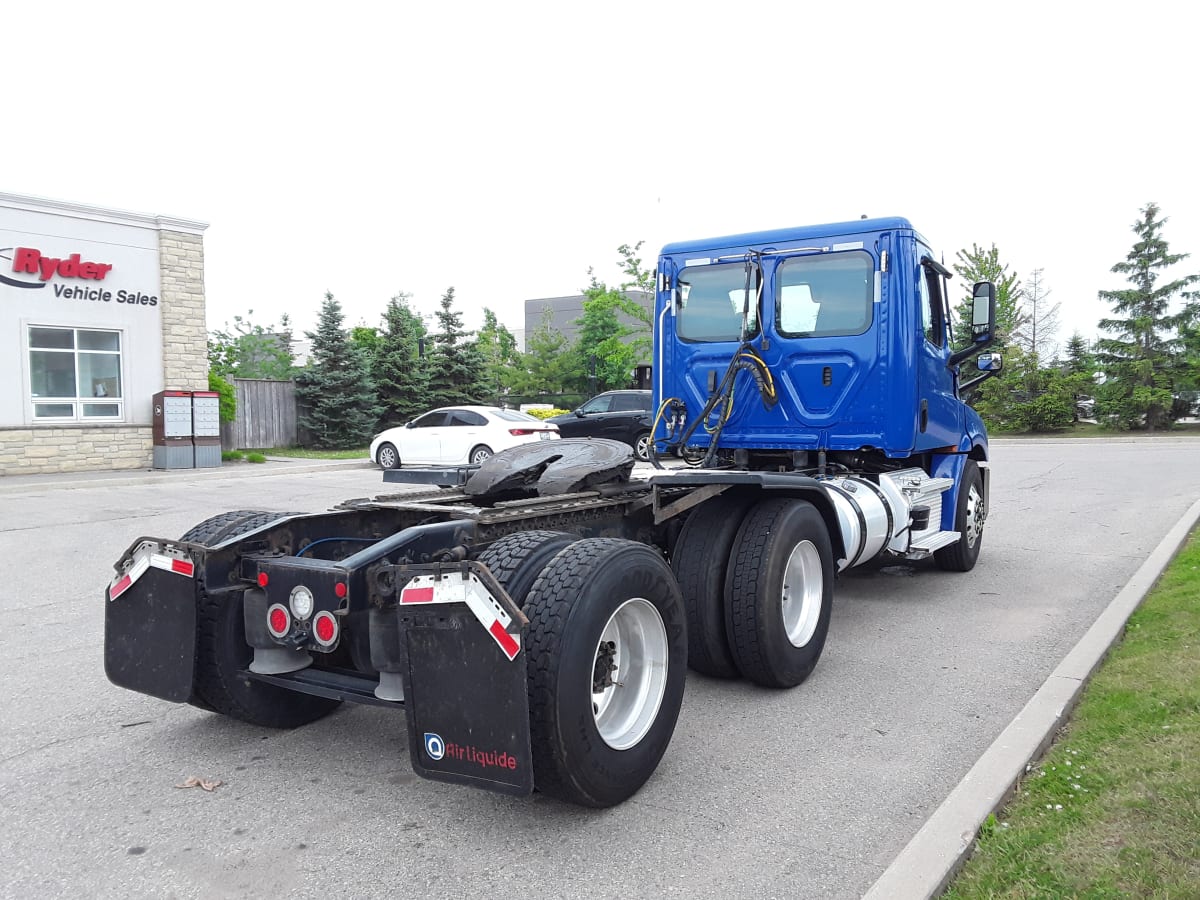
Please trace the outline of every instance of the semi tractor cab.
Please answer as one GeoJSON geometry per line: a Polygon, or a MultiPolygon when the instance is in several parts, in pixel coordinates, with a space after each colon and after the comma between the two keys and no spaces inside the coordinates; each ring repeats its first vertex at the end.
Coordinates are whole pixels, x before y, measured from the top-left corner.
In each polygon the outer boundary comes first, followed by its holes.
{"type": "Polygon", "coordinates": [[[987,439],[982,423],[959,392],[1000,369],[1000,357],[982,352],[992,340],[996,296],[992,284],[975,284],[970,345],[952,348],[946,272],[927,242],[904,219],[881,219],[673,244],[664,248],[657,270],[652,473],[634,471],[634,449],[618,440],[569,438],[519,446],[470,467],[387,470],[382,480],[425,484],[427,491],[387,494],[314,514],[245,509],[215,513],[179,537],[138,536],[117,562],[105,595],[105,669],[115,685],[264,727],[300,727],[352,702],[395,711],[398,749],[422,777],[514,794],[543,793],[588,807],[612,806],[640,790],[666,752],[682,702],[686,669],[786,689],[801,684],[818,664],[830,624],[836,573],[880,558],[934,559],[945,569],[969,571],[978,559],[987,511],[987,439]]]}
{"type": "MultiPolygon", "coordinates": [[[[978,527],[986,511],[988,443],[982,419],[961,397],[962,392],[1002,368],[1000,355],[982,352],[992,343],[995,314],[995,286],[985,282],[974,286],[971,344],[953,348],[948,283],[951,276],[928,241],[904,218],[883,218],[745,234],[668,244],[659,256],[655,341],[655,442],[659,456],[672,452],[705,467],[806,472],[822,479],[863,478],[876,486],[894,480],[897,471],[927,483],[922,492],[945,485],[919,517],[936,511],[917,544],[918,551],[940,551],[965,538],[956,515],[961,494],[979,478],[978,527]]],[[[954,559],[948,550],[939,558],[954,568],[970,568],[979,549],[974,542],[954,559]]]]}

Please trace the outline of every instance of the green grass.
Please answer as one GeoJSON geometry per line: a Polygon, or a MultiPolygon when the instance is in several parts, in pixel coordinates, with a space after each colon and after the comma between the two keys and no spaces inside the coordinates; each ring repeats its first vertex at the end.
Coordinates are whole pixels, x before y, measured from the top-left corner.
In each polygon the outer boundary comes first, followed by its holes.
{"type": "Polygon", "coordinates": [[[343,450],[319,450],[296,448],[261,448],[251,451],[247,451],[271,456],[295,458],[318,459],[361,459],[365,460],[368,456],[368,447],[343,450]]]}
{"type": "Polygon", "coordinates": [[[243,452],[236,450],[228,450],[226,451],[222,451],[221,456],[222,461],[241,461],[244,457],[243,452]]]}
{"type": "Polygon", "coordinates": [[[267,457],[263,454],[258,452],[251,451],[246,453],[245,458],[248,463],[264,463],[267,461],[267,457]]]}
{"type": "Polygon", "coordinates": [[[1102,426],[1096,423],[1079,422],[1068,428],[1045,432],[1013,432],[989,429],[990,437],[997,438],[1102,438],[1127,437],[1163,437],[1200,436],[1200,424],[1192,423],[1176,424],[1169,429],[1150,432],[1146,431],[1128,431],[1124,432],[1102,426]]]}
{"type": "Polygon", "coordinates": [[[1043,760],[1031,769],[1011,802],[984,825],[976,851],[945,896],[951,898],[1051,898],[1200,897],[1200,536],[1195,535],[1128,623],[1124,637],[1092,679],[1074,715],[1043,760]]]}

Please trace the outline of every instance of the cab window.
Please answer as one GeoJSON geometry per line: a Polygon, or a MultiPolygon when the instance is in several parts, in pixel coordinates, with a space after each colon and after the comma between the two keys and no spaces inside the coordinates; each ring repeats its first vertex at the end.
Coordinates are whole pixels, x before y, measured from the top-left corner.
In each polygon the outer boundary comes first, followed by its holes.
{"type": "Polygon", "coordinates": [[[919,274],[921,302],[922,323],[925,336],[927,341],[937,347],[945,346],[946,322],[947,320],[943,276],[930,266],[922,265],[919,274]]]}
{"type": "Polygon", "coordinates": [[[805,337],[851,335],[863,333],[871,325],[874,302],[874,263],[871,255],[863,251],[848,252],[787,258],[781,263],[776,276],[776,314],[779,332],[786,337],[805,337]]]}
{"type": "MultiPolygon", "coordinates": [[[[744,263],[707,266],[686,267],[679,275],[676,292],[677,314],[677,333],[682,340],[692,342],[737,341],[741,335],[743,311],[746,301],[746,273],[744,263]]],[[[757,313],[758,275],[752,271],[749,288],[749,310],[746,336],[750,337],[758,333],[757,313]]]]}

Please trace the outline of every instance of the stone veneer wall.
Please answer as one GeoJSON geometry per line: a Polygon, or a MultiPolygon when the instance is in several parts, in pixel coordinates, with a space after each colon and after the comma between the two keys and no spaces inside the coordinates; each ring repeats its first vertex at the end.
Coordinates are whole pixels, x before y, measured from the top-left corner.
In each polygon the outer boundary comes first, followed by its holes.
{"type": "Polygon", "coordinates": [[[8,475],[37,474],[121,469],[149,469],[152,462],[152,429],[148,426],[97,426],[85,425],[68,427],[0,428],[0,473],[8,475]]]}
{"type": "Polygon", "coordinates": [[[164,387],[169,390],[208,390],[207,338],[203,273],[203,247],[201,235],[163,230],[160,234],[160,266],[162,318],[164,387]]]}

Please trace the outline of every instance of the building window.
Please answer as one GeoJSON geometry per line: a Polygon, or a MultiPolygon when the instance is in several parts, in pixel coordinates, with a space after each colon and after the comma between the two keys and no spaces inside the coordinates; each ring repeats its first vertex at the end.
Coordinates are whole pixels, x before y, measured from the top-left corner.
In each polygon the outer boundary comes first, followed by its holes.
{"type": "Polygon", "coordinates": [[[122,420],[123,415],[123,389],[121,375],[121,332],[115,331],[39,326],[29,326],[28,335],[31,399],[34,421],[122,420]]]}

